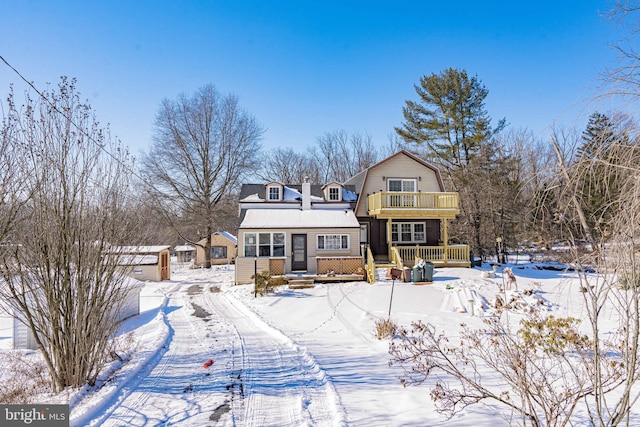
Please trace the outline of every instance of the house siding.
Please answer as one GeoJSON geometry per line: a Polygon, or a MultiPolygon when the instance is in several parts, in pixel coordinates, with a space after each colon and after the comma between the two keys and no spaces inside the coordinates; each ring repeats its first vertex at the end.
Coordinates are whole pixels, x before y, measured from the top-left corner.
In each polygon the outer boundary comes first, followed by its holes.
{"type": "MultiPolygon", "coordinates": [[[[237,257],[237,245],[235,241],[232,241],[223,235],[218,233],[213,233],[211,239],[211,246],[223,246],[227,248],[227,258],[211,258],[211,265],[222,265],[229,264],[237,257]]],[[[196,265],[204,265],[205,261],[205,256],[204,247],[206,244],[206,239],[202,239],[197,243],[202,246],[197,246],[196,251],[196,265]]]]}
{"type": "Polygon", "coordinates": [[[371,168],[367,173],[366,180],[359,196],[359,202],[356,217],[365,217],[368,215],[367,196],[376,193],[383,191],[387,191],[387,184],[386,180],[390,178],[417,179],[417,190],[421,192],[442,192],[436,171],[427,167],[413,159],[405,155],[398,155],[390,158],[371,168]]]}
{"type": "MultiPolygon", "coordinates": [[[[273,229],[238,229],[238,256],[236,260],[236,284],[242,284],[253,283],[251,277],[254,273],[254,265],[256,258],[258,272],[265,271],[270,271],[270,267],[269,263],[270,257],[245,258],[244,237],[245,233],[285,233],[285,273],[292,272],[291,259],[291,234],[306,234],[307,238],[307,274],[317,274],[317,257],[341,257],[360,256],[359,228],[313,228],[277,229],[273,229]],[[317,235],[344,234],[349,235],[349,249],[345,250],[317,250],[317,235]]],[[[273,257],[281,260],[284,257],[273,257]]]]}

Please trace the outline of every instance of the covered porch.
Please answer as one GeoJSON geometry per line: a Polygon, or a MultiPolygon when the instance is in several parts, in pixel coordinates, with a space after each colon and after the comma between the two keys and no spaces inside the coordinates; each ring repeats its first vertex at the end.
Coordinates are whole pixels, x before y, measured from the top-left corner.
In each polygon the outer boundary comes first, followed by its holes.
{"type": "Polygon", "coordinates": [[[459,213],[457,193],[435,192],[380,192],[368,196],[368,215],[381,222],[381,238],[386,240],[386,244],[378,244],[378,254],[367,249],[367,275],[370,280],[375,277],[375,267],[384,264],[398,268],[414,265],[417,259],[433,262],[436,267],[470,267],[471,263],[469,246],[462,244],[449,245],[448,221],[454,219],[459,213]],[[429,232],[429,221],[439,222],[439,229],[435,229],[435,236],[429,232]],[[420,227],[420,235],[415,228],[416,221],[425,221],[426,227],[420,227]],[[401,234],[403,229],[399,227],[406,224],[407,236],[401,234]],[[389,259],[382,260],[383,256],[389,259]],[[415,225],[409,226],[409,222],[415,225]]]}

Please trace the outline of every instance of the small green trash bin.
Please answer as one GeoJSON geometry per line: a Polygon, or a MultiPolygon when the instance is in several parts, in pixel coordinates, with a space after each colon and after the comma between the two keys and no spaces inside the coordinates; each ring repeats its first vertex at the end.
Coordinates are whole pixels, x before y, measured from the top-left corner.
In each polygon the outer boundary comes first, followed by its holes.
{"type": "Polygon", "coordinates": [[[428,261],[423,265],[422,272],[422,281],[428,282],[432,282],[433,280],[434,263],[428,261]]]}
{"type": "Polygon", "coordinates": [[[423,270],[418,264],[411,269],[411,281],[414,282],[419,282],[423,281],[422,278],[423,270]]]}

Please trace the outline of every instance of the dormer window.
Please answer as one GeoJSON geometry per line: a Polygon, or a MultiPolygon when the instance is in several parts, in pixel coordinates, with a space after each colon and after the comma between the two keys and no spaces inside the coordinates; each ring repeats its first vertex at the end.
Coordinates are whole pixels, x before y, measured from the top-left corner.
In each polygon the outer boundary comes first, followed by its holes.
{"type": "Polygon", "coordinates": [[[339,187],[329,187],[328,190],[328,200],[331,201],[340,201],[341,199],[341,188],[339,187]]]}
{"type": "Polygon", "coordinates": [[[282,197],[281,194],[281,188],[278,186],[269,186],[268,189],[268,194],[267,196],[269,201],[280,201],[282,197]]]}
{"type": "Polygon", "coordinates": [[[342,201],[342,192],[343,186],[339,183],[334,181],[324,185],[322,188],[325,200],[331,202],[338,202],[342,201]]]}

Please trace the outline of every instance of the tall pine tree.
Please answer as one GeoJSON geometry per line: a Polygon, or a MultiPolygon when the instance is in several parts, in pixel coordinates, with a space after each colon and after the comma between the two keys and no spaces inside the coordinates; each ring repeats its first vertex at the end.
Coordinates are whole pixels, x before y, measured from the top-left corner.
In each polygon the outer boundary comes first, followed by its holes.
{"type": "Polygon", "coordinates": [[[491,120],[485,106],[488,90],[477,77],[469,77],[466,71],[449,67],[440,73],[422,76],[419,85],[414,85],[419,101],[407,100],[403,110],[405,122],[394,129],[406,143],[420,148],[426,159],[439,165],[452,190],[459,192],[461,215],[452,225],[451,235],[471,244],[473,251],[478,254],[486,253],[494,247],[496,237],[504,237],[505,233],[512,234],[506,225],[510,216],[514,216],[511,205],[515,197],[511,190],[518,188],[506,178],[510,175],[507,169],[512,163],[505,151],[496,146],[495,135],[505,127],[505,120],[500,120],[494,129],[491,125],[491,120]]]}
{"type": "Polygon", "coordinates": [[[619,131],[616,123],[609,116],[595,111],[590,117],[585,130],[582,135],[582,145],[577,149],[576,171],[579,177],[576,191],[583,205],[588,224],[597,238],[605,237],[607,232],[607,224],[616,211],[620,189],[620,169],[611,166],[616,165],[615,153],[619,151],[615,147],[626,145],[627,137],[623,131],[619,131]]]}

